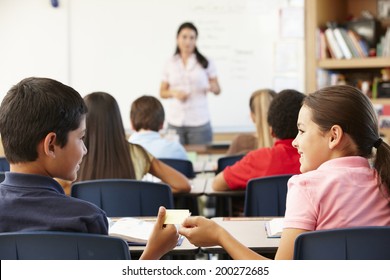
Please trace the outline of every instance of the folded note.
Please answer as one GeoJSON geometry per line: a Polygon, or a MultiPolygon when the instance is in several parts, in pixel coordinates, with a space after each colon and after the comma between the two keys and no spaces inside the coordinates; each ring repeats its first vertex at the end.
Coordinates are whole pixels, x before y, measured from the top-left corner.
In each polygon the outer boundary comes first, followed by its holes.
{"type": "Polygon", "coordinates": [[[187,217],[190,216],[190,213],[188,209],[166,209],[166,214],[164,222],[164,224],[173,224],[178,225],[182,224],[187,217]]]}

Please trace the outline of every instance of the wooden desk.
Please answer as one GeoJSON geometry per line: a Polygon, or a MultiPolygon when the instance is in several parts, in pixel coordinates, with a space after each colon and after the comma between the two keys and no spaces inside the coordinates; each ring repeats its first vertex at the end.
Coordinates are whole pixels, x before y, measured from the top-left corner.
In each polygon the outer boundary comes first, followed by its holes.
{"type": "Polygon", "coordinates": [[[213,143],[204,145],[184,145],[185,150],[188,152],[195,152],[199,154],[226,154],[227,151],[230,145],[230,142],[217,142],[213,143]]]}
{"type": "Polygon", "coordinates": [[[203,195],[204,193],[207,182],[208,179],[200,174],[201,175],[196,176],[194,179],[190,180],[191,184],[191,189],[190,194],[197,195],[203,195]]]}
{"type": "Polygon", "coordinates": [[[212,178],[208,178],[205,186],[204,193],[205,195],[212,196],[221,196],[226,197],[241,196],[245,196],[245,190],[231,190],[221,191],[217,191],[212,188],[214,177],[210,177],[212,178]]]}
{"type": "MultiPolygon", "coordinates": [[[[258,217],[248,218],[244,217],[240,218],[214,218],[212,219],[224,228],[233,236],[239,241],[246,246],[256,252],[262,254],[275,254],[279,245],[280,238],[268,238],[265,231],[265,221],[272,219],[269,217],[258,217]]],[[[213,246],[211,247],[202,247],[201,250],[206,253],[226,253],[222,247],[218,246],[213,246]]]]}
{"type": "Polygon", "coordinates": [[[217,161],[205,160],[198,160],[193,164],[194,170],[194,171],[196,174],[205,173],[215,173],[217,169],[217,161]]]}

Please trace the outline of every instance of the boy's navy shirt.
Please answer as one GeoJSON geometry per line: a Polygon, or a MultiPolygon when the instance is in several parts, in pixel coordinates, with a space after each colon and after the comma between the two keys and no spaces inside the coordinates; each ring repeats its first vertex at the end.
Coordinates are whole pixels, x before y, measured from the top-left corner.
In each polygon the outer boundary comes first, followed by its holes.
{"type": "Polygon", "coordinates": [[[0,185],[0,232],[25,231],[55,231],[78,232],[101,234],[108,235],[108,222],[105,212],[91,203],[75,198],[66,196],[63,189],[59,183],[50,177],[38,175],[6,172],[5,179],[0,185]]]}

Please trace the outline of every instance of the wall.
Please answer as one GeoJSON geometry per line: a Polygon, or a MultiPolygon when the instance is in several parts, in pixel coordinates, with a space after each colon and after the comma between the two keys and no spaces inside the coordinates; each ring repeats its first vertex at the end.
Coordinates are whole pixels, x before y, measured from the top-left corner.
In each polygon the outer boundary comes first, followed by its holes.
{"type": "Polygon", "coordinates": [[[198,47],[201,52],[215,61],[222,90],[221,96],[209,96],[212,124],[216,131],[246,131],[254,129],[249,117],[248,101],[250,95],[254,90],[266,87],[280,89],[289,85],[303,91],[303,38],[293,39],[282,39],[280,21],[281,8],[302,5],[300,1],[278,0],[274,1],[262,0],[120,0],[59,0],[59,8],[52,8],[49,0],[1,0],[0,5],[0,72],[0,89],[2,97],[11,86],[26,76],[45,76],[54,78],[72,86],[83,95],[97,90],[110,92],[119,102],[126,129],[130,127],[128,114],[131,102],[140,95],[145,94],[158,96],[162,69],[165,62],[175,49],[176,30],[183,21],[193,21],[199,30],[198,47]],[[294,69],[287,69],[281,76],[279,73],[289,59],[293,59],[294,69]],[[291,55],[284,51],[286,47],[292,50],[291,55]]]}

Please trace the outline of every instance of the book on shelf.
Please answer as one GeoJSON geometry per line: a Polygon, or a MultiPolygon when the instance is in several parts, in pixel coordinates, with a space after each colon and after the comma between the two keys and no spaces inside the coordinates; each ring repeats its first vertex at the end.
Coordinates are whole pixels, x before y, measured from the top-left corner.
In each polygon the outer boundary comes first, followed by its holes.
{"type": "Polygon", "coordinates": [[[317,58],[320,59],[324,59],[329,58],[332,56],[329,54],[329,50],[327,46],[327,43],[325,35],[324,30],[320,28],[317,28],[317,43],[318,41],[316,53],[317,53],[317,58]]]}
{"type": "Polygon", "coordinates": [[[343,38],[352,55],[353,58],[359,58],[360,56],[359,52],[358,51],[355,47],[349,35],[348,34],[347,30],[343,28],[340,28],[340,31],[343,38]]]}
{"type": "Polygon", "coordinates": [[[351,52],[346,42],[343,37],[342,33],[341,28],[337,27],[333,29],[334,35],[339,46],[343,54],[346,59],[350,59],[353,57],[351,52]]]}
{"type": "Polygon", "coordinates": [[[362,49],[365,54],[365,57],[368,57],[369,55],[370,50],[368,44],[363,40],[359,40],[359,45],[360,45],[362,49]]]}
{"type": "Polygon", "coordinates": [[[389,57],[390,55],[390,27],[388,27],[384,36],[381,37],[380,41],[377,45],[377,48],[380,47],[380,52],[376,55],[384,57],[389,57]]]}
{"type": "MultiPolygon", "coordinates": [[[[325,34],[326,44],[328,50],[331,58],[340,59],[363,58],[369,56],[370,49],[369,44],[364,37],[351,27],[354,27],[349,23],[344,24],[340,24],[336,22],[327,22],[324,34],[325,34]]],[[[321,59],[326,58],[323,51],[321,51],[321,47],[323,43],[323,39],[321,39],[321,32],[317,30],[317,41],[320,48],[316,51],[321,55],[317,56],[321,59]]],[[[381,49],[387,44],[379,44],[381,49]]],[[[363,31],[359,29],[361,33],[363,31]]],[[[319,28],[320,31],[322,28],[319,28]]]]}
{"type": "Polygon", "coordinates": [[[121,238],[130,243],[136,243],[140,245],[146,244],[149,237],[152,231],[154,226],[154,222],[144,220],[130,217],[125,217],[112,222],[109,228],[109,235],[112,236],[121,238]]]}
{"type": "Polygon", "coordinates": [[[265,228],[267,236],[267,237],[272,238],[280,238],[283,230],[283,226],[284,218],[273,218],[265,223],[265,228]]]}
{"type": "Polygon", "coordinates": [[[360,42],[364,43],[360,37],[357,33],[351,30],[347,30],[347,33],[351,41],[355,48],[358,52],[359,53],[359,57],[367,57],[368,55],[368,48],[365,48],[363,49],[360,42]]]}
{"type": "Polygon", "coordinates": [[[344,55],[337,41],[334,33],[332,29],[333,28],[327,28],[325,31],[325,36],[328,43],[328,47],[332,56],[337,59],[341,59],[344,58],[344,55]]]}

